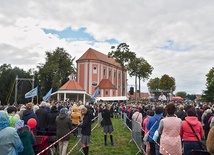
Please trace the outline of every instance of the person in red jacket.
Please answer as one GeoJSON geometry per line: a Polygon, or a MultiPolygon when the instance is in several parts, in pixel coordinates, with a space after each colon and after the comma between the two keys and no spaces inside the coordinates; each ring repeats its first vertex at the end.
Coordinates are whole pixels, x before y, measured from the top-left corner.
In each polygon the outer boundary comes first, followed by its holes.
{"type": "Polygon", "coordinates": [[[196,112],[194,107],[192,107],[187,110],[187,116],[183,122],[182,120],[182,126],[180,134],[182,138],[183,142],[183,149],[184,155],[190,155],[188,154],[192,151],[190,150],[200,150],[200,146],[198,142],[198,140],[191,128],[190,125],[191,125],[199,138],[200,140],[204,135],[203,128],[201,123],[196,116],[196,112]]]}

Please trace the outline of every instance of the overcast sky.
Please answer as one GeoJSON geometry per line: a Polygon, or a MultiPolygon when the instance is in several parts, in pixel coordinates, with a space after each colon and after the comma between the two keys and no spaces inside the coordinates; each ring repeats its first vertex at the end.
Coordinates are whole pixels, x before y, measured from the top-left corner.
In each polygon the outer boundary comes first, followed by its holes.
{"type": "MultiPolygon", "coordinates": [[[[137,57],[144,57],[154,69],[150,78],[160,77],[166,74],[176,79],[176,88],[175,92],[184,91],[190,94],[199,93],[200,95],[205,88],[206,80],[206,75],[214,65],[214,1],[212,0],[113,0],[63,0],[59,1],[53,0],[46,1],[40,0],[0,0],[1,7],[0,12],[0,65],[5,63],[13,66],[17,66],[25,70],[36,67],[40,63],[45,63],[45,52],[54,50],[58,47],[62,47],[73,57],[79,58],[88,48],[92,48],[106,54],[111,51],[110,46],[124,42],[130,45],[130,50],[137,53],[137,57]]],[[[144,92],[148,92],[146,85],[146,80],[140,89],[144,92]]],[[[134,84],[134,78],[129,78],[128,82],[129,86],[134,84]]]]}

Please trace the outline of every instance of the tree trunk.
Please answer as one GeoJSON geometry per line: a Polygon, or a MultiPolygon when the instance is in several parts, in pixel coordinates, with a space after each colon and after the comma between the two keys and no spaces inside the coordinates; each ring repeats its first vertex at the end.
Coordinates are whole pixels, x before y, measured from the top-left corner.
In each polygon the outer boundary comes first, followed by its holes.
{"type": "Polygon", "coordinates": [[[141,92],[140,87],[141,89],[140,81],[140,77],[138,77],[139,87],[139,99],[141,96],[141,92]]]}

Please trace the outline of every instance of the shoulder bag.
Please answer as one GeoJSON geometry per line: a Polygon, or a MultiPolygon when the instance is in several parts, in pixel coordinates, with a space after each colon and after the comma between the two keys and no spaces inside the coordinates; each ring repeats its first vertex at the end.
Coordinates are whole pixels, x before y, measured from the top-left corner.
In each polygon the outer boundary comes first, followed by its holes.
{"type": "Polygon", "coordinates": [[[201,150],[192,150],[190,154],[191,155],[199,155],[197,154],[206,155],[211,155],[209,154],[211,153],[207,152],[206,145],[201,141],[193,128],[190,123],[186,121],[192,130],[194,134],[197,139],[201,150]]]}

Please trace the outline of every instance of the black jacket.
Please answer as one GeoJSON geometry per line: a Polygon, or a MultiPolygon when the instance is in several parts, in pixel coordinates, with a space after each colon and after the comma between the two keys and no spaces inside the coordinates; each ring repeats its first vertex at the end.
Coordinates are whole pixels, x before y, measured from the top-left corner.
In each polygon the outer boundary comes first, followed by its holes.
{"type": "Polygon", "coordinates": [[[90,136],[91,134],[91,122],[93,115],[92,117],[92,113],[91,115],[89,111],[84,115],[83,120],[83,122],[79,125],[77,126],[81,128],[82,128],[81,133],[83,135],[85,135],[90,136]]]}
{"type": "Polygon", "coordinates": [[[55,132],[56,132],[56,117],[59,115],[59,111],[57,110],[52,111],[52,109],[49,114],[48,112],[48,131],[55,132]]]}
{"type": "Polygon", "coordinates": [[[27,109],[23,111],[22,121],[23,120],[24,120],[24,124],[27,124],[27,121],[31,118],[37,119],[36,120],[38,125],[38,119],[36,115],[33,111],[34,110],[27,109]]]}
{"type": "Polygon", "coordinates": [[[37,125],[38,129],[41,128],[47,128],[47,122],[48,124],[47,117],[48,119],[48,114],[47,110],[43,107],[40,107],[37,111],[36,109],[35,115],[36,113],[39,122],[38,123],[38,127],[37,125]]]}
{"type": "Polygon", "coordinates": [[[106,109],[105,108],[102,112],[102,116],[104,123],[103,121],[105,127],[107,125],[112,125],[111,118],[112,116],[113,118],[113,113],[110,111],[106,109]]]}

